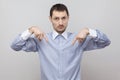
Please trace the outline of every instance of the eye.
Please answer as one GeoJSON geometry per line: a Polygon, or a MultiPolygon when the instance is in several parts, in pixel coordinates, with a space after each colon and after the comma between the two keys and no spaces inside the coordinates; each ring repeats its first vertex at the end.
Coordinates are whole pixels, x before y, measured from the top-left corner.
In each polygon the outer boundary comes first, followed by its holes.
{"type": "Polygon", "coordinates": [[[67,17],[62,17],[62,20],[65,20],[66,18],[67,17]]]}
{"type": "Polygon", "coordinates": [[[55,17],[54,20],[58,21],[60,19],[57,17],[55,17]]]}

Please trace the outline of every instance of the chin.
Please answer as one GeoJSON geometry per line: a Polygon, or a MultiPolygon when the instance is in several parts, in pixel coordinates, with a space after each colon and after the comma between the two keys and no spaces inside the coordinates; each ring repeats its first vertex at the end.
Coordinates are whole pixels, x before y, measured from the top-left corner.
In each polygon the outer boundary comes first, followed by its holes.
{"type": "Polygon", "coordinates": [[[66,30],[60,30],[57,32],[62,33],[66,30]]]}

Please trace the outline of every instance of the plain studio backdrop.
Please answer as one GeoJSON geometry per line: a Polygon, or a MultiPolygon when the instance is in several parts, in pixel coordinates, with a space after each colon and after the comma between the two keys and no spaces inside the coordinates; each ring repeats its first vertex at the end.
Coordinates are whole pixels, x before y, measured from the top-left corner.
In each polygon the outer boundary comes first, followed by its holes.
{"type": "Polygon", "coordinates": [[[64,3],[68,7],[70,14],[70,19],[69,23],[68,28],[67,30],[73,32],[77,32],[84,27],[90,27],[88,28],[98,29],[107,34],[111,41],[111,45],[103,49],[85,52],[83,56],[81,65],[82,73],[82,80],[120,80],[120,46],[119,48],[120,42],[120,31],[119,33],[120,27],[120,1],[118,0],[0,0],[0,80],[40,80],[40,64],[39,57],[37,53],[27,53],[23,51],[17,51],[19,52],[13,51],[10,47],[10,45],[14,38],[20,33],[32,26],[39,26],[44,32],[48,32],[52,30],[52,26],[49,20],[49,11],[52,5],[56,3],[64,3]]]}

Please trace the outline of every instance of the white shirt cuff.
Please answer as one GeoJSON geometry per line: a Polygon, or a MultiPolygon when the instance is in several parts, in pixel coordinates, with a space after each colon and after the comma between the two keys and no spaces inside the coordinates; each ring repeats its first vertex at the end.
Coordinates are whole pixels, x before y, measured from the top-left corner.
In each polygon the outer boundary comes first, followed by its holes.
{"type": "Polygon", "coordinates": [[[24,40],[26,40],[33,34],[28,31],[30,30],[28,30],[24,31],[21,35],[21,38],[24,40]]]}
{"type": "Polygon", "coordinates": [[[97,36],[97,34],[96,30],[93,29],[89,29],[89,36],[93,37],[94,38],[98,37],[97,36]]]}

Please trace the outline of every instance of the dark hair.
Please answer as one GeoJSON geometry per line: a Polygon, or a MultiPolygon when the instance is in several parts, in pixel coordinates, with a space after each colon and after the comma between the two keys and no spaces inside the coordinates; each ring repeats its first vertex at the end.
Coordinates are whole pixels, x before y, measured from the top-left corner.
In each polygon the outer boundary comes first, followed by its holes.
{"type": "Polygon", "coordinates": [[[59,11],[66,11],[66,12],[69,17],[69,13],[67,7],[63,4],[58,3],[58,4],[53,5],[50,10],[50,16],[52,17],[53,12],[54,10],[59,11]]]}

